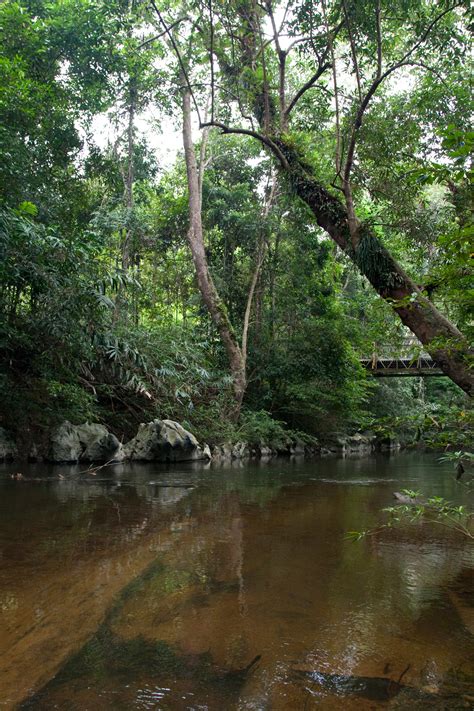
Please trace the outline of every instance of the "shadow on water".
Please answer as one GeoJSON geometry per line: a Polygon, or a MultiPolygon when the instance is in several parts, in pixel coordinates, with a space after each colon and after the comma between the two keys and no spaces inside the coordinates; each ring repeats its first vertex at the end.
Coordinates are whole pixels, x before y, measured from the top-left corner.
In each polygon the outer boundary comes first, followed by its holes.
{"type": "MultiPolygon", "coordinates": [[[[122,698],[115,698],[114,708],[130,708],[134,701],[140,706],[146,707],[146,698],[152,703],[160,700],[164,692],[169,697],[172,690],[177,704],[187,697],[192,701],[196,694],[201,695],[208,705],[211,699],[222,708],[231,708],[237,701],[240,690],[260,659],[257,655],[246,667],[239,669],[218,669],[209,652],[183,654],[177,647],[164,640],[154,640],[141,635],[130,638],[122,637],[114,632],[114,622],[121,616],[125,604],[139,594],[151,589],[167,591],[167,580],[171,573],[162,563],[153,562],[145,572],[126,587],[112,606],[96,633],[79,652],[69,659],[56,677],[31,699],[22,704],[19,708],[32,709],[63,707],[85,709],[91,704],[89,689],[94,686],[100,689],[99,697],[107,697],[107,687],[113,697],[117,688],[122,691],[122,698]],[[157,679],[160,683],[150,690],[149,679],[157,679]],[[131,679],[135,680],[135,685],[128,683],[131,679]]],[[[233,586],[225,585],[207,585],[208,593],[213,594],[217,589],[231,591],[233,586]]],[[[187,599],[188,606],[203,605],[196,591],[187,599]]]]}
{"type": "Polygon", "coordinates": [[[85,710],[106,709],[289,709],[472,708],[474,698],[473,557],[464,540],[424,527],[377,535],[356,545],[345,540],[345,532],[375,525],[394,490],[406,487],[454,499],[461,496],[446,466],[427,456],[401,455],[396,457],[355,460],[276,461],[266,466],[247,464],[226,468],[117,467],[94,479],[51,470],[35,467],[24,473],[40,481],[13,481],[5,467],[0,500],[0,548],[2,556],[0,604],[0,708],[85,710]]]}

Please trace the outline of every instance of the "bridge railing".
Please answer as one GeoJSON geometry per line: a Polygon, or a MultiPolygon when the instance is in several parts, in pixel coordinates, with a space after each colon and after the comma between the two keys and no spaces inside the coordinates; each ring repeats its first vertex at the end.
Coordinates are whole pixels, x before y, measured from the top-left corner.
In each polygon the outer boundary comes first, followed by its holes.
{"type": "Polygon", "coordinates": [[[400,341],[398,347],[393,344],[385,344],[374,342],[372,352],[363,356],[362,359],[365,360],[369,359],[374,361],[388,359],[403,359],[416,360],[420,358],[425,359],[430,359],[431,357],[423,348],[421,342],[414,337],[406,337],[400,341]]]}
{"type": "Polygon", "coordinates": [[[416,338],[407,338],[402,341],[395,354],[393,345],[385,348],[380,346],[380,344],[374,343],[374,349],[371,355],[360,359],[361,365],[374,376],[410,376],[443,375],[438,363],[432,359],[430,355],[424,351],[421,343],[416,338]]]}

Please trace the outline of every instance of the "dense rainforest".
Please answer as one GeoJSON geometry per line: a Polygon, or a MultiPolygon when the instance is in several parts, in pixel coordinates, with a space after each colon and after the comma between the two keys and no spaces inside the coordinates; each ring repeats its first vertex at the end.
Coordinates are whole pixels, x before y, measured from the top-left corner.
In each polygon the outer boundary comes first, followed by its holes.
{"type": "Polygon", "coordinates": [[[293,431],[307,440],[363,430],[463,448],[468,446],[472,381],[472,226],[470,180],[472,164],[470,2],[449,0],[267,0],[182,0],[7,0],[0,4],[0,424],[26,447],[63,421],[103,423],[120,438],[134,434],[138,424],[160,417],[180,421],[205,442],[268,441],[293,431]],[[406,353],[410,338],[409,358],[426,351],[439,364],[446,377],[373,379],[359,360],[406,353]]]}

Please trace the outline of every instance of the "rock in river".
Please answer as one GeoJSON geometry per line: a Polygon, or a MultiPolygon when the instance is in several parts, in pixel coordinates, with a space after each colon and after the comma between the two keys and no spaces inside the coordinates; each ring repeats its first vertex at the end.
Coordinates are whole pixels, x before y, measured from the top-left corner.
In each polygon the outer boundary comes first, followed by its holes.
{"type": "Polygon", "coordinates": [[[180,424],[171,420],[161,420],[157,419],[151,422],[140,425],[137,435],[124,446],[124,456],[135,461],[155,461],[170,462],[209,459],[209,451],[207,447],[202,448],[196,438],[180,424]]]}
{"type": "Polygon", "coordinates": [[[65,421],[51,433],[48,459],[53,462],[76,462],[80,460],[90,462],[105,462],[114,459],[118,460],[122,459],[121,445],[117,438],[106,429],[104,425],[87,423],[80,425],[74,425],[69,422],[65,421]]]}

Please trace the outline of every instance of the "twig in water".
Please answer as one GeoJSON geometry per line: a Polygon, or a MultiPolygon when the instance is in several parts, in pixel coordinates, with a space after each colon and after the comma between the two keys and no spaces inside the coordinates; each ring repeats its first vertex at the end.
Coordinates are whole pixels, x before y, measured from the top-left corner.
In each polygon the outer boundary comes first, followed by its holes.
{"type": "Polygon", "coordinates": [[[90,474],[94,476],[95,476],[97,472],[108,466],[110,466],[118,463],[115,459],[111,459],[105,463],[94,467],[90,467],[85,470],[75,473],[74,477],[75,476],[79,476],[83,474],[90,474]]]}

